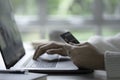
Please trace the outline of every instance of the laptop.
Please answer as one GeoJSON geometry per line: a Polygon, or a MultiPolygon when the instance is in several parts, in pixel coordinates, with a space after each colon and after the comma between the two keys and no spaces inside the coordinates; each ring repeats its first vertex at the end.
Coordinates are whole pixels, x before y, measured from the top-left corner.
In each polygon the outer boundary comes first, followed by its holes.
{"type": "Polygon", "coordinates": [[[11,7],[9,0],[0,0],[0,9],[1,7],[0,16],[0,49],[1,53],[6,69],[18,69],[22,70],[22,69],[31,71],[32,72],[49,73],[89,73],[94,71],[89,69],[83,68],[79,68],[73,64],[73,63],[70,59],[70,57],[64,57],[56,54],[54,55],[50,55],[46,54],[46,53],[39,57],[37,61],[36,61],[32,59],[35,51],[32,47],[31,44],[23,45],[23,43],[18,29],[15,21],[13,15],[11,7]],[[45,58],[52,58],[52,60],[45,60],[45,58]],[[54,57],[54,61],[53,59],[54,57]]]}

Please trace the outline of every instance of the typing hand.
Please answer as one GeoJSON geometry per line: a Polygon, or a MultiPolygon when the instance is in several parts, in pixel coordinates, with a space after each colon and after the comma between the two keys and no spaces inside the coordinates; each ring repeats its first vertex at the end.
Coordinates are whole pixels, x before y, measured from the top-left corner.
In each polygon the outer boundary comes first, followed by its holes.
{"type": "Polygon", "coordinates": [[[68,44],[66,46],[64,43],[54,42],[50,42],[46,44],[45,44],[41,46],[42,45],[38,46],[38,48],[36,50],[34,55],[33,58],[35,60],[40,56],[45,53],[47,52],[49,54],[56,54],[56,53],[63,56],[67,56],[67,55],[66,51],[67,53],[66,49],[67,47],[68,50],[71,49],[72,46],[68,44]],[[65,48],[65,47],[66,47],[66,48],[65,48]]]}

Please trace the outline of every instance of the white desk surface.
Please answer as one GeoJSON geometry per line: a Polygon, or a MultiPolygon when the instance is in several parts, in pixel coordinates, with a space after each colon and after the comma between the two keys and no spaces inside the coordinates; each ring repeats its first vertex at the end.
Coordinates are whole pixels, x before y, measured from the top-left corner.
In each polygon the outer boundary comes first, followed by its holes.
{"type": "Polygon", "coordinates": [[[47,80],[107,80],[106,77],[106,72],[104,71],[97,70],[92,73],[88,74],[78,74],[64,75],[48,75],[47,80]]]}

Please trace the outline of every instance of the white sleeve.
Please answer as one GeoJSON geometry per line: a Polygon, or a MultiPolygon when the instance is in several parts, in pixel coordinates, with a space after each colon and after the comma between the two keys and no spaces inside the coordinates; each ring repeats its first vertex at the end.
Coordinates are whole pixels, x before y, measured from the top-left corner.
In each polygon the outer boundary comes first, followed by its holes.
{"type": "Polygon", "coordinates": [[[106,51],[105,56],[105,67],[107,72],[107,76],[108,80],[110,79],[111,80],[120,80],[120,52],[118,52],[106,51]]]}
{"type": "Polygon", "coordinates": [[[107,72],[107,75],[110,80],[120,80],[120,34],[117,35],[113,37],[110,37],[105,39],[101,37],[97,36],[91,38],[87,41],[90,43],[95,47],[96,47],[96,48],[99,52],[104,53],[105,59],[105,68],[107,72]]]}
{"type": "Polygon", "coordinates": [[[120,35],[118,36],[110,37],[105,39],[105,38],[99,36],[95,36],[91,37],[88,41],[90,43],[95,47],[96,47],[97,50],[102,53],[105,53],[105,51],[113,51],[117,52],[120,51],[120,35]]]}

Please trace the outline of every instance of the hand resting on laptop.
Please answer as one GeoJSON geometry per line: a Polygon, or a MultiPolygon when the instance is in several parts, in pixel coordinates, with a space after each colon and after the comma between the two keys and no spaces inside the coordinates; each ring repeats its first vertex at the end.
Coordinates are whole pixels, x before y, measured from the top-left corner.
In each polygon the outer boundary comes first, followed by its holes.
{"type": "Polygon", "coordinates": [[[76,45],[71,44],[73,45],[63,43],[55,42],[48,42],[48,43],[38,46],[38,48],[37,48],[33,57],[33,58],[35,61],[38,57],[46,52],[49,54],[55,54],[53,53],[58,54],[63,56],[67,56],[71,57],[71,59],[74,63],[76,65],[79,67],[83,67],[91,69],[104,69],[104,55],[102,54],[98,51],[97,50],[95,47],[90,44],[91,43],[86,42],[82,44],[77,45],[75,44],[76,45]]]}

